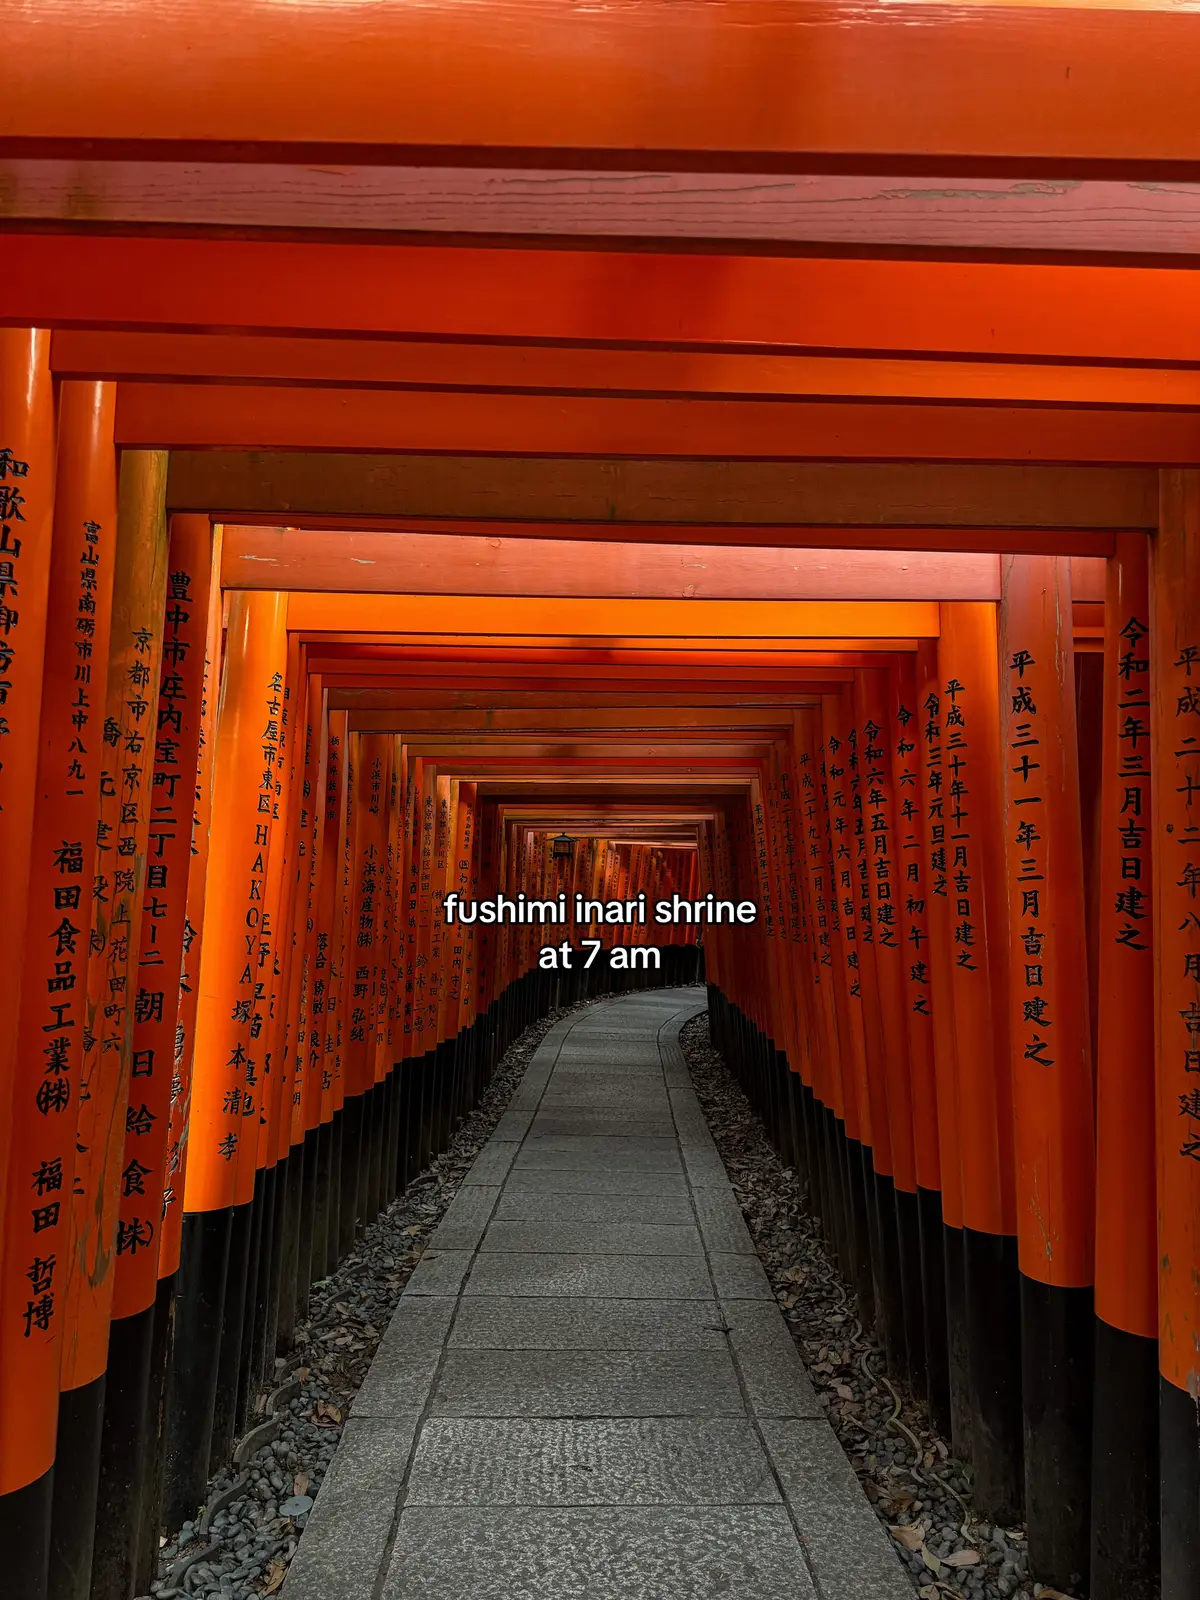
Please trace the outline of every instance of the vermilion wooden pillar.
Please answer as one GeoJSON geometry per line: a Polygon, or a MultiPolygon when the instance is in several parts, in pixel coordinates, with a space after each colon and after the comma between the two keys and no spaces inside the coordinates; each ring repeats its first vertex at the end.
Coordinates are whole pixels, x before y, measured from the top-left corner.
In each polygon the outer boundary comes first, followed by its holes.
{"type": "Polygon", "coordinates": [[[99,1479],[102,1423],[118,1227],[120,1157],[130,1116],[131,1041],[136,1003],[131,973],[140,936],[153,760],[153,728],[161,646],[166,555],[165,496],[166,457],[162,453],[125,452],[120,467],[118,533],[105,697],[94,895],[87,975],[89,1013],[84,1032],[66,1287],[68,1326],[62,1353],[50,1587],[52,1600],[86,1600],[90,1587],[93,1534],[99,1479]]]}
{"type": "Polygon", "coordinates": [[[1010,1040],[1015,1111],[1018,1240],[1021,1275],[1022,1376],[1025,1442],[1025,1499],[1031,1566],[1040,1578],[1059,1588],[1086,1581],[1090,1540],[1090,1458],[1093,1366],[1094,1150],[1092,1078],[1069,561],[1056,557],[1002,556],[1000,620],[1000,712],[1004,743],[1004,831],[1009,887],[1010,1040]]]}
{"type": "Polygon", "coordinates": [[[212,531],[207,517],[176,517],[171,520],[161,664],[153,720],[146,732],[146,754],[153,753],[147,857],[139,950],[129,981],[134,994],[128,1116],[120,1169],[113,1294],[91,1600],[122,1600],[135,1588],[143,1503],[151,1495],[157,1418],[150,1411],[160,1242],[186,917],[212,567],[212,531]]]}
{"type": "Polygon", "coordinates": [[[1093,1600],[1152,1600],[1159,1590],[1158,1493],[1157,1298],[1152,842],[1151,655],[1147,537],[1121,533],[1108,567],[1105,624],[1102,776],[1098,846],[1099,930],[1097,971],[1095,1308],[1096,1331],[1090,1594],[1093,1600]]]}
{"type": "Polygon", "coordinates": [[[952,1428],[948,1363],[943,1214],[935,1042],[935,1013],[947,1011],[950,1001],[934,963],[930,937],[929,876],[924,836],[920,766],[922,753],[915,664],[911,655],[898,655],[888,676],[891,696],[889,729],[895,797],[895,895],[904,982],[904,998],[912,1105],[915,1176],[919,1222],[921,1291],[924,1307],[925,1356],[929,1404],[937,1425],[946,1433],[952,1428]]]}
{"type": "Polygon", "coordinates": [[[942,630],[938,645],[941,703],[946,889],[951,911],[951,983],[954,1010],[964,1215],[964,1282],[977,1509],[984,1515],[1003,1524],[1020,1519],[1024,1487],[1020,1374],[1020,1331],[1008,1011],[1007,891],[1001,810],[1002,793],[996,607],[986,602],[956,602],[941,606],[942,630]]]}
{"type": "Polygon", "coordinates": [[[894,1212],[904,1329],[905,1369],[918,1398],[928,1398],[928,1380],[911,1076],[908,1048],[907,991],[900,904],[902,893],[896,832],[895,790],[890,736],[891,694],[886,670],[863,670],[856,674],[861,739],[863,827],[867,881],[873,925],[873,959],[882,1028],[883,1062],[893,1168],[894,1212]]]}
{"type": "MultiPolygon", "coordinates": [[[[7,864],[6,900],[14,927],[23,928],[29,887],[30,849],[36,780],[55,483],[55,417],[49,331],[0,328],[0,570],[4,575],[0,592],[0,856],[7,864]]],[[[0,1174],[7,1174],[11,1127],[9,1113],[17,1055],[17,1032],[10,1028],[0,1031],[0,1174]]],[[[15,1017],[19,1009],[25,949],[22,940],[0,968],[0,1016],[15,1017]]],[[[5,1179],[0,1175],[0,1250],[2,1254],[7,1197],[5,1179]]],[[[0,1461],[0,1505],[12,1486],[0,1461]]]]}
{"type": "Polygon", "coordinates": [[[241,1319],[249,1207],[244,1201],[237,1219],[240,1257],[231,1257],[239,1151],[257,1110],[261,1059],[252,1030],[263,899],[271,834],[273,792],[266,786],[261,737],[284,665],[286,597],[270,592],[237,595],[231,605],[214,762],[210,860],[221,868],[209,874],[199,983],[175,1357],[167,1446],[167,1521],[184,1521],[202,1501],[219,1399],[227,1418],[236,1400],[217,1382],[222,1340],[241,1319]],[[230,1304],[226,1299],[226,1279],[235,1285],[230,1304]]]}
{"type": "Polygon", "coordinates": [[[1184,1600],[1200,1591],[1200,1145],[1200,472],[1168,471],[1161,476],[1159,527],[1150,560],[1152,738],[1155,760],[1152,787],[1155,993],[1158,1118],[1158,1297],[1161,1389],[1161,1532],[1162,1600],[1184,1600]]]}
{"type": "MultiPolygon", "coordinates": [[[[47,475],[52,463],[35,458],[28,445],[44,442],[32,416],[16,442],[28,453],[0,484],[22,495],[0,500],[4,571],[2,607],[25,615],[25,596],[31,600],[30,633],[0,630],[0,658],[5,658],[0,762],[0,826],[5,862],[16,875],[21,926],[13,941],[13,966],[27,950],[23,990],[6,1013],[4,1048],[13,1048],[18,1073],[5,1098],[2,1118],[9,1162],[0,1177],[9,1197],[0,1294],[0,1531],[6,1547],[5,1571],[19,1592],[40,1600],[48,1593],[52,1497],[62,1348],[68,1334],[71,1210],[87,1006],[88,938],[92,924],[111,606],[117,542],[116,468],[112,437],[115,394],[109,386],[72,383],[62,393],[52,563],[47,475]],[[50,580],[41,593],[42,628],[48,603],[51,622],[43,680],[37,567],[44,556],[50,580]],[[19,844],[15,832],[36,796],[31,833],[19,844]],[[25,796],[20,762],[28,756],[29,794],[25,796]],[[37,672],[18,652],[38,650],[37,672]],[[33,716],[25,696],[34,693],[33,716]]],[[[32,401],[42,400],[38,366],[31,360],[26,375],[32,401]]]]}
{"type": "Polygon", "coordinates": [[[957,1050],[954,1021],[953,964],[954,907],[951,896],[947,818],[949,776],[944,751],[941,681],[936,641],[922,641],[915,664],[915,694],[917,700],[921,774],[922,840],[927,886],[928,970],[934,995],[932,1026],[938,1121],[938,1146],[943,1226],[943,1261],[945,1282],[950,1429],[955,1455],[969,1463],[972,1453],[972,1418],[965,1286],[964,1223],[957,1050]]]}

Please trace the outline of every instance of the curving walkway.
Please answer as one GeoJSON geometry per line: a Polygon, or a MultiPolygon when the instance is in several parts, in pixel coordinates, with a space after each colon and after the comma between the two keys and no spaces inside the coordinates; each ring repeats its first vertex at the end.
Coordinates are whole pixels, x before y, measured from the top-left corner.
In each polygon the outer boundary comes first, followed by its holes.
{"type": "Polygon", "coordinates": [[[506,1114],[469,1174],[410,1280],[364,1385],[283,1587],[285,1600],[705,1600],[913,1600],[913,1591],[819,1407],[756,1256],[694,1094],[678,1044],[679,1027],[705,1005],[703,989],[648,991],[604,1003],[556,1024],[540,1046],[506,1114]]]}

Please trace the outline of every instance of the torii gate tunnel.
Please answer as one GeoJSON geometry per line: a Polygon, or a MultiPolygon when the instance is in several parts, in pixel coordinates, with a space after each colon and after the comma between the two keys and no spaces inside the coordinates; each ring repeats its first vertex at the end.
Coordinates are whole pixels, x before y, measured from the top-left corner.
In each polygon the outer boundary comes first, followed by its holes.
{"type": "Polygon", "coordinates": [[[786,1160],[802,1170],[828,1242],[876,1327],[892,1377],[921,1399],[972,1469],[979,1514],[1027,1524],[1033,1575],[1054,1586],[1083,1573],[1091,1600],[1194,1600],[1200,1592],[1200,326],[1200,17],[1189,7],[618,0],[600,10],[537,0],[383,6],[322,0],[28,0],[5,15],[0,127],[0,1482],[0,1587],[22,1600],[126,1600],[146,1590],[161,1531],[193,1515],[293,1332],[311,1286],[448,1142],[516,1035],[555,1006],[627,987],[705,981],[713,1033],[786,1160]],[[478,915],[497,896],[582,907],[571,928],[478,915]],[[604,901],[652,908],[612,924],[604,901]]]}

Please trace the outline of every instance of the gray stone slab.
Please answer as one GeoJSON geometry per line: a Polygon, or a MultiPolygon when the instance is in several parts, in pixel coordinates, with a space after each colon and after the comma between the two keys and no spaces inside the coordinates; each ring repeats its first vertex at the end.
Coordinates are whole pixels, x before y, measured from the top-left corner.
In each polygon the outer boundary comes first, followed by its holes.
{"type": "Polygon", "coordinates": [[[416,1414],[385,1419],[349,1419],[288,1571],[283,1591],[287,1600],[371,1600],[378,1574],[384,1562],[418,1420],[416,1414]]]}
{"type": "Polygon", "coordinates": [[[566,1299],[468,1296],[462,1299],[450,1335],[449,1346],[484,1349],[567,1350],[597,1349],[666,1350],[724,1350],[728,1338],[712,1300],[639,1300],[578,1297],[566,1299]]]}
{"type": "Polygon", "coordinates": [[[495,1138],[506,1141],[521,1141],[529,1130],[536,1114],[536,1106],[519,1107],[510,1104],[501,1117],[495,1130],[495,1138]]]}
{"type": "Polygon", "coordinates": [[[539,1138],[531,1135],[522,1146],[514,1164],[521,1169],[541,1169],[598,1167],[614,1171],[677,1172],[681,1170],[680,1151],[675,1139],[638,1139],[626,1137],[552,1135],[539,1138]]]}
{"type": "Polygon", "coordinates": [[[768,1459],[749,1420],[723,1417],[563,1419],[430,1418],[422,1430],[406,1493],[406,1505],[685,1505],[774,1504],[781,1499],[768,1459]]]}
{"type": "Polygon", "coordinates": [[[662,1087],[663,1077],[661,1065],[656,1058],[638,1062],[621,1059],[613,1059],[598,1053],[589,1052],[577,1057],[563,1057],[556,1066],[550,1083],[555,1087],[590,1081],[601,1074],[605,1080],[621,1080],[635,1085],[644,1084],[662,1087]]]}
{"type": "Polygon", "coordinates": [[[670,1102],[664,1086],[654,1080],[598,1071],[595,1076],[576,1074],[565,1079],[557,1078],[549,1085],[541,1101],[541,1109],[546,1112],[560,1112],[581,1109],[630,1110],[638,1113],[651,1112],[670,1117],[670,1102]]]}
{"type": "Polygon", "coordinates": [[[405,1296],[425,1296],[452,1297],[458,1294],[475,1254],[470,1250],[435,1250],[427,1248],[403,1291],[405,1296]]]}
{"type": "Polygon", "coordinates": [[[706,1143],[692,1143],[681,1134],[680,1143],[688,1179],[693,1188],[728,1186],[729,1180],[727,1172],[715,1147],[705,1132],[706,1143]]]}
{"type": "Polygon", "coordinates": [[[763,1435],[805,1546],[824,1600],[912,1600],[912,1584],[827,1422],[763,1420],[763,1435]]]}
{"type": "Polygon", "coordinates": [[[717,1187],[697,1188],[693,1194],[693,1204],[705,1246],[711,1251],[740,1254],[755,1254],[754,1246],[739,1207],[728,1185],[723,1189],[717,1187]]]}
{"type": "Polygon", "coordinates": [[[436,1251],[451,1250],[474,1250],[478,1245],[500,1192],[499,1187],[477,1184],[460,1187],[428,1242],[428,1249],[436,1251]]]}
{"type": "Polygon", "coordinates": [[[686,1067],[678,1067],[666,1066],[663,1072],[664,1081],[668,1088],[680,1088],[690,1086],[691,1080],[686,1067]]]}
{"type": "Polygon", "coordinates": [[[745,1408],[732,1359],[727,1351],[506,1351],[457,1348],[447,1351],[431,1399],[431,1415],[514,1417],[743,1415],[745,1408]]]}
{"type": "Polygon", "coordinates": [[[510,1188],[502,1194],[494,1216],[494,1222],[558,1222],[614,1224],[632,1222],[681,1225],[693,1222],[692,1206],[681,1184],[677,1192],[668,1195],[602,1194],[576,1194],[565,1197],[561,1191],[546,1193],[515,1192],[510,1188]]]}
{"type": "Polygon", "coordinates": [[[489,1186],[502,1184],[520,1147],[517,1143],[501,1143],[493,1137],[476,1158],[463,1180],[463,1185],[482,1185],[489,1186]]]}
{"type": "Polygon", "coordinates": [[[466,1295],[536,1296],[653,1299],[711,1299],[713,1290],[703,1256],[653,1256],[558,1254],[534,1255],[496,1252],[478,1255],[465,1291],[466,1295]]]}
{"type": "Polygon", "coordinates": [[[823,1420],[825,1415],[785,1321],[777,1306],[764,1300],[721,1301],[721,1309],[729,1331],[730,1344],[741,1373],[751,1408],[759,1417],[795,1417],[823,1420]]]}
{"type": "Polygon", "coordinates": [[[527,1074],[514,1094],[509,1104],[509,1109],[515,1108],[525,1110],[536,1109],[546,1092],[550,1079],[549,1072],[532,1078],[527,1074]]]}
{"type": "MultiPolygon", "coordinates": [[[[698,1170],[702,1169],[706,1179],[717,1170],[715,1163],[720,1161],[707,1123],[701,1112],[697,1109],[691,1112],[674,1114],[674,1126],[681,1148],[692,1153],[698,1170]]],[[[724,1173],[723,1163],[721,1169],[724,1173]]]]}
{"type": "Polygon", "coordinates": [[[639,1112],[624,1115],[619,1108],[613,1114],[606,1108],[576,1108],[557,1111],[539,1110],[529,1128],[530,1137],[536,1139],[564,1136],[568,1137],[625,1136],[648,1137],[674,1140],[675,1127],[671,1117],[639,1112]]]}
{"type": "Polygon", "coordinates": [[[615,1170],[603,1165],[591,1165],[581,1168],[570,1169],[521,1167],[513,1170],[504,1187],[504,1197],[517,1194],[540,1195],[617,1195],[633,1197],[687,1196],[688,1191],[681,1166],[676,1172],[633,1172],[626,1170],[615,1170]]]}
{"type": "Polygon", "coordinates": [[[693,1223],[669,1224],[638,1221],[601,1222],[567,1218],[560,1221],[510,1221],[497,1219],[489,1226],[481,1247],[485,1253],[496,1250],[526,1253],[569,1253],[635,1255],[685,1255],[702,1253],[701,1235],[693,1223]]]}
{"type": "Polygon", "coordinates": [[[558,1600],[709,1600],[733,1595],[739,1600],[816,1600],[816,1594],[787,1515],[781,1506],[675,1508],[653,1507],[525,1508],[412,1507],[403,1511],[382,1600],[558,1600]]]}
{"type": "Polygon", "coordinates": [[[718,1296],[724,1300],[766,1300],[775,1305],[774,1295],[757,1255],[743,1255],[709,1252],[709,1260],[718,1296]]]}
{"type": "Polygon", "coordinates": [[[451,1297],[405,1296],[401,1298],[351,1408],[352,1417],[394,1417],[421,1412],[427,1400],[457,1302],[451,1297]]]}

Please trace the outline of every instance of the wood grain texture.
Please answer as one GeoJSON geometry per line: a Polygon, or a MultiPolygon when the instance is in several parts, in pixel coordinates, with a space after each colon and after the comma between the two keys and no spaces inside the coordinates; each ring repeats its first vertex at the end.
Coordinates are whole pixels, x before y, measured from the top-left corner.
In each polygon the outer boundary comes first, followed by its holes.
{"type": "Polygon", "coordinates": [[[298,514],[327,519],[409,517],[591,523],[604,528],[607,537],[637,536],[636,526],[780,527],[932,529],[1071,530],[1152,529],[1157,520],[1157,475],[1143,468],[963,465],[657,461],[203,451],[172,452],[167,494],[171,510],[209,512],[231,521],[251,515],[289,522],[298,514]]]}

